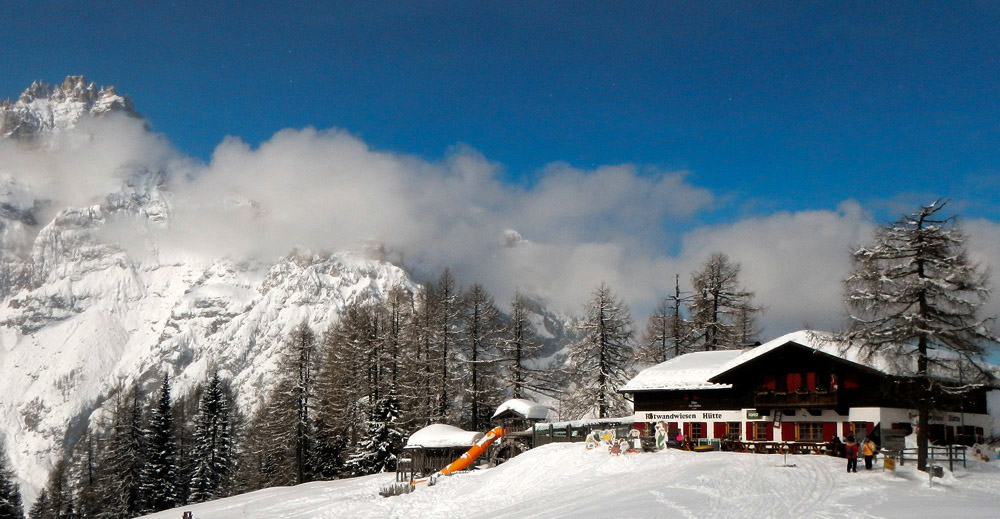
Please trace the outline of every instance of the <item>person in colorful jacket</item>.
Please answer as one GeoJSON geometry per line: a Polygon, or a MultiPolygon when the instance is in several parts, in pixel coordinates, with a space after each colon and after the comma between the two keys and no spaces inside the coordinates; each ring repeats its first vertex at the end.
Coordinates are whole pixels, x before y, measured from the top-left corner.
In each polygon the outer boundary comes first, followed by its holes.
{"type": "Polygon", "coordinates": [[[873,466],[873,460],[875,455],[877,451],[877,448],[873,441],[869,438],[866,438],[862,444],[862,452],[864,456],[866,470],[871,470],[873,466]]]}
{"type": "Polygon", "coordinates": [[[847,441],[845,445],[845,449],[847,461],[847,472],[857,472],[857,466],[858,446],[855,440],[854,436],[848,436],[847,441]]]}

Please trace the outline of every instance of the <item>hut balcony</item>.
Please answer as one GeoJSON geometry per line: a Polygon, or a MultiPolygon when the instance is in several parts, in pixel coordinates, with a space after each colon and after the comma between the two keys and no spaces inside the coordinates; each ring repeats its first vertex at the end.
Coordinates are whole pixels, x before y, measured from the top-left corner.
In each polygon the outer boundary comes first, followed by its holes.
{"type": "Polygon", "coordinates": [[[794,391],[758,391],[754,397],[754,406],[761,408],[830,408],[838,406],[838,395],[836,391],[818,390],[798,390],[794,391]]]}

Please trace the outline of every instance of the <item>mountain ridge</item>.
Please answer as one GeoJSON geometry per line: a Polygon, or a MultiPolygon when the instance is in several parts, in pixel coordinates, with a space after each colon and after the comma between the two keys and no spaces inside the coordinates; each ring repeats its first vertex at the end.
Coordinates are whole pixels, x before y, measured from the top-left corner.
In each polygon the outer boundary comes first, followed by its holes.
{"type": "Polygon", "coordinates": [[[114,86],[99,87],[93,82],[88,82],[83,75],[69,76],[59,85],[54,86],[42,81],[34,81],[14,102],[9,99],[0,101],[0,136],[21,139],[33,138],[42,132],[65,131],[71,129],[84,115],[99,116],[111,113],[122,113],[131,117],[142,118],[135,110],[133,102],[128,95],[123,96],[118,94],[114,86]]]}

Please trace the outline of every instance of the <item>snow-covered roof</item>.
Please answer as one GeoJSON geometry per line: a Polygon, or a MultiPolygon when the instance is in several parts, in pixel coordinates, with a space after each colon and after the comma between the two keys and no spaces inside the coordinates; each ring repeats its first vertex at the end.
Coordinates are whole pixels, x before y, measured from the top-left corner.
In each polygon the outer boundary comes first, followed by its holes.
{"type": "Polygon", "coordinates": [[[722,372],[723,368],[731,361],[741,355],[742,351],[738,350],[723,350],[719,351],[696,352],[679,356],[641,371],[623,387],[619,391],[630,392],[653,390],[684,390],[727,389],[733,387],[729,384],[709,383],[709,379],[722,372]]]}
{"type": "Polygon", "coordinates": [[[493,416],[494,419],[506,412],[510,411],[530,420],[544,420],[548,418],[549,408],[532,400],[531,399],[511,399],[506,401],[497,408],[493,416]]]}
{"type": "MultiPolygon", "coordinates": [[[[887,375],[904,377],[913,376],[917,371],[916,355],[897,355],[887,351],[882,354],[871,356],[864,355],[860,347],[838,340],[833,333],[810,330],[799,330],[779,337],[745,352],[728,362],[716,375],[720,375],[791,343],[796,344],[887,375]]],[[[943,350],[931,350],[928,355],[942,362],[931,365],[930,372],[933,377],[944,380],[962,380],[957,356],[950,360],[954,353],[943,350]]],[[[973,368],[964,362],[966,371],[965,380],[973,374],[973,368]]],[[[988,370],[994,368],[984,362],[979,362],[980,367],[988,370]]]]}
{"type": "Polygon", "coordinates": [[[761,345],[745,351],[727,362],[716,374],[721,374],[769,353],[789,343],[795,343],[811,349],[844,359],[844,360],[869,367],[873,369],[879,369],[862,361],[857,348],[846,348],[844,343],[835,340],[833,335],[828,333],[809,330],[801,330],[781,336],[761,345]]]}
{"type": "Polygon", "coordinates": [[[405,444],[407,448],[421,447],[427,448],[470,447],[485,435],[481,432],[469,431],[447,424],[431,424],[413,433],[405,444]]]}

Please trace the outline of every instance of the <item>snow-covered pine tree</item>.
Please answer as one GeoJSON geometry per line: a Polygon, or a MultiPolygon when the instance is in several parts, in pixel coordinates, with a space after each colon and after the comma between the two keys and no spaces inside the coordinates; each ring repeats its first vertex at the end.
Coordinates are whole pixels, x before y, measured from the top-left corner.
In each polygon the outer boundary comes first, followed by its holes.
{"type": "Polygon", "coordinates": [[[312,480],[308,464],[312,456],[310,451],[314,436],[313,409],[315,360],[316,340],[315,334],[306,322],[301,322],[292,332],[290,338],[290,350],[282,370],[286,376],[290,376],[291,387],[290,402],[295,410],[294,435],[294,459],[296,474],[296,484],[312,480]]]}
{"type": "Polygon", "coordinates": [[[178,487],[178,474],[176,454],[176,446],[169,378],[165,373],[158,394],[151,403],[148,426],[144,433],[147,450],[146,461],[143,467],[140,489],[141,499],[144,505],[144,511],[153,512],[169,509],[179,504],[178,487]]]}
{"type": "Polygon", "coordinates": [[[673,356],[670,331],[673,314],[669,305],[669,300],[665,298],[660,300],[654,311],[649,317],[638,347],[636,349],[636,359],[638,363],[649,365],[662,363],[673,356]]]}
{"type": "Polygon", "coordinates": [[[345,467],[349,473],[359,476],[395,470],[398,454],[403,445],[405,438],[405,434],[399,427],[399,401],[394,391],[390,391],[378,399],[367,425],[367,431],[348,459],[345,467]]]}
{"type": "Polygon", "coordinates": [[[468,408],[468,415],[462,420],[462,426],[468,430],[479,431],[488,426],[494,410],[502,398],[497,373],[497,345],[502,327],[500,310],[496,306],[492,297],[481,284],[473,284],[466,290],[461,299],[461,316],[463,324],[463,332],[460,338],[461,358],[464,365],[462,372],[465,378],[464,391],[464,408],[468,408]]]}
{"type": "Polygon", "coordinates": [[[279,380],[260,407],[254,412],[249,421],[237,470],[237,485],[241,490],[250,491],[276,486],[286,486],[295,484],[295,472],[293,460],[293,443],[295,416],[294,408],[286,405],[287,400],[278,397],[289,393],[286,380],[279,380]]]}
{"type": "Polygon", "coordinates": [[[98,448],[93,431],[88,429],[75,447],[74,466],[73,472],[75,481],[74,485],[76,497],[76,511],[82,517],[96,517],[102,507],[98,494],[99,484],[97,470],[97,465],[98,448]]]}
{"type": "Polygon", "coordinates": [[[535,326],[531,319],[531,302],[518,291],[512,300],[509,315],[498,342],[498,358],[500,385],[507,389],[506,394],[511,398],[524,398],[529,396],[529,392],[557,397],[563,388],[554,370],[538,364],[538,358],[542,350],[542,344],[538,338],[535,326]]]}
{"type": "Polygon", "coordinates": [[[111,519],[123,519],[138,516],[142,511],[139,488],[142,470],[146,460],[146,451],[144,443],[141,402],[137,387],[126,390],[120,387],[114,393],[114,404],[111,417],[112,425],[105,446],[97,457],[96,468],[98,474],[97,493],[102,509],[97,517],[111,519]]]}
{"type": "Polygon", "coordinates": [[[194,465],[194,458],[193,421],[197,411],[197,406],[201,396],[203,387],[173,400],[172,405],[176,447],[175,456],[177,468],[177,506],[187,504],[190,496],[190,484],[192,477],[194,465]]]}
{"type": "Polygon", "coordinates": [[[457,344],[460,331],[460,291],[450,269],[445,268],[434,287],[433,294],[435,295],[437,312],[433,320],[433,328],[431,332],[431,346],[430,355],[436,364],[434,379],[436,406],[432,421],[448,423],[457,421],[459,411],[453,406],[454,388],[458,379],[454,370],[457,344]]]}
{"type": "Polygon", "coordinates": [[[324,423],[318,419],[316,426],[316,438],[310,462],[310,467],[316,480],[332,480],[343,476],[345,472],[344,466],[347,448],[347,441],[341,430],[335,427],[326,427],[324,423]]]}
{"type": "Polygon", "coordinates": [[[675,276],[675,289],[674,294],[660,300],[653,313],[649,318],[638,348],[636,353],[637,361],[644,364],[657,364],[686,353],[690,352],[692,339],[690,323],[685,319],[686,312],[683,308],[685,303],[689,298],[682,295],[679,282],[679,276],[675,276]]]}
{"type": "Polygon", "coordinates": [[[314,409],[315,399],[315,334],[304,320],[292,330],[285,342],[285,348],[277,369],[277,381],[262,405],[251,418],[246,438],[247,448],[245,467],[239,473],[250,489],[298,484],[312,480],[311,462],[314,458],[312,451],[315,437],[314,409]]]}
{"type": "Polygon", "coordinates": [[[524,398],[529,381],[529,369],[525,363],[535,357],[540,349],[533,323],[529,319],[527,307],[523,298],[518,291],[514,297],[511,306],[510,320],[498,345],[499,353],[499,361],[505,372],[506,384],[510,389],[510,398],[524,398]]]}
{"type": "Polygon", "coordinates": [[[46,498],[44,505],[32,507],[31,514],[32,519],[58,519],[72,516],[76,509],[74,501],[74,492],[71,485],[70,464],[67,458],[61,457],[54,465],[50,472],[45,490],[46,498]]]}
{"type": "Polygon", "coordinates": [[[406,411],[403,421],[414,426],[423,426],[435,421],[438,409],[435,405],[432,384],[436,365],[432,356],[433,346],[437,328],[434,323],[438,312],[436,295],[433,286],[426,286],[414,296],[414,304],[409,325],[405,332],[404,353],[405,364],[400,371],[397,387],[402,405],[406,411]]]}
{"type": "Polygon", "coordinates": [[[594,292],[586,310],[587,314],[579,326],[583,336],[580,340],[570,346],[569,361],[569,372],[574,385],[564,404],[569,415],[576,417],[592,416],[602,418],[628,413],[629,409],[625,400],[618,390],[633,375],[633,340],[632,320],[628,308],[611,290],[606,283],[601,283],[594,292]]]}
{"type": "Polygon", "coordinates": [[[28,514],[28,518],[33,519],[48,519],[50,507],[50,503],[46,489],[42,489],[38,495],[28,514]]]}
{"type": "Polygon", "coordinates": [[[226,490],[230,488],[235,466],[235,448],[230,411],[230,403],[226,384],[215,371],[202,393],[194,420],[194,428],[193,463],[189,502],[197,503],[215,499],[226,495],[226,490]]]}
{"type": "Polygon", "coordinates": [[[316,477],[322,479],[334,479],[343,473],[343,453],[348,445],[348,438],[360,436],[367,410],[359,409],[358,402],[367,391],[362,382],[365,378],[365,358],[355,352],[355,339],[366,337],[366,332],[355,333],[345,331],[365,321],[359,305],[351,304],[345,310],[339,322],[324,332],[321,341],[315,388],[315,443],[310,463],[316,477]]]}
{"type": "Polygon", "coordinates": [[[740,264],[731,262],[727,255],[720,253],[714,253],[708,259],[701,270],[692,275],[693,294],[691,299],[690,316],[692,331],[702,349],[706,351],[722,349],[736,349],[756,340],[756,330],[755,317],[762,309],[753,305],[754,292],[748,291],[739,286],[740,264]]]}
{"type": "Polygon", "coordinates": [[[916,360],[916,383],[907,392],[913,395],[918,412],[918,468],[926,470],[929,418],[936,394],[966,391],[990,380],[992,376],[980,367],[980,361],[987,348],[996,346],[997,338],[989,331],[993,318],[981,319],[976,314],[987,298],[989,283],[987,273],[969,259],[965,246],[966,236],[956,224],[954,217],[942,218],[939,214],[946,204],[938,201],[877,230],[871,244],[860,248],[852,255],[853,271],[845,281],[847,292],[846,303],[851,312],[851,327],[840,338],[859,347],[868,358],[880,356],[904,365],[916,360]],[[962,380],[950,384],[957,372],[962,380]],[[935,372],[946,374],[944,378],[936,377],[935,372]],[[933,349],[946,354],[932,354],[933,349]]]}
{"type": "Polygon", "coordinates": [[[4,439],[0,436],[0,519],[24,519],[24,514],[21,493],[12,471],[7,460],[4,439]]]}
{"type": "Polygon", "coordinates": [[[389,291],[384,305],[386,316],[385,334],[384,341],[385,369],[389,378],[386,382],[389,389],[398,393],[401,368],[405,361],[402,356],[405,352],[407,339],[407,330],[411,323],[413,308],[413,294],[401,286],[395,286],[389,291]]]}
{"type": "Polygon", "coordinates": [[[364,424],[370,413],[369,403],[377,392],[377,346],[373,339],[376,334],[372,306],[357,300],[346,307],[341,318],[323,337],[323,357],[317,377],[318,394],[317,403],[317,419],[327,428],[336,429],[336,435],[346,438],[351,445],[357,442],[364,430],[364,424]]]}

